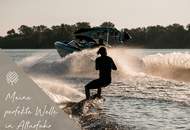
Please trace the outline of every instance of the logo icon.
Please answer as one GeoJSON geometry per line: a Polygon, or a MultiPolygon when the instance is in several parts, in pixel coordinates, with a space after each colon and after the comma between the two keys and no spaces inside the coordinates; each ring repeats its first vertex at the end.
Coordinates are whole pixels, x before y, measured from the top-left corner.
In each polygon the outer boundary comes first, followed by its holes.
{"type": "Polygon", "coordinates": [[[19,75],[14,71],[9,71],[6,75],[6,79],[7,83],[13,86],[14,85],[18,82],[19,78],[19,75]]]}

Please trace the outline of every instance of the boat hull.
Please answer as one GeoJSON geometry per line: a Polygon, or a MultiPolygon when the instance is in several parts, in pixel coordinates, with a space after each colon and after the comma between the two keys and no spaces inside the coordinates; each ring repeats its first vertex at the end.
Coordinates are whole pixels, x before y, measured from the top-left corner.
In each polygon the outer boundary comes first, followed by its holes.
{"type": "Polygon", "coordinates": [[[73,47],[70,45],[66,43],[68,42],[56,42],[54,43],[57,50],[57,51],[61,57],[65,57],[67,55],[72,53],[76,51],[80,51],[80,49],[73,47]]]}

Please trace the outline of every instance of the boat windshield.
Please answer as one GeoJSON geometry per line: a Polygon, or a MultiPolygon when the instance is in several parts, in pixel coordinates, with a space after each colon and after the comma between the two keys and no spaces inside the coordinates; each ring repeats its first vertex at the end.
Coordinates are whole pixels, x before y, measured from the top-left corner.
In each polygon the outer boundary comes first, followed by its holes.
{"type": "Polygon", "coordinates": [[[77,48],[81,47],[80,46],[80,45],[77,41],[73,40],[68,43],[68,44],[77,48]]]}

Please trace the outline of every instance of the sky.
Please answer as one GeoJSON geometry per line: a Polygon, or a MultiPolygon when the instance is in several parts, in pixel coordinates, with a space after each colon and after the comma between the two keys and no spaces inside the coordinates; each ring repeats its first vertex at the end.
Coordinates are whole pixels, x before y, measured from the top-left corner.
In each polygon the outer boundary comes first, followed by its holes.
{"type": "Polygon", "coordinates": [[[129,28],[144,27],[154,25],[161,25],[166,26],[175,23],[181,24],[185,26],[190,23],[190,0],[0,0],[0,36],[5,36],[7,31],[13,28],[16,30],[18,28],[22,25],[34,26],[35,25],[44,25],[50,27],[53,25],[59,25],[63,23],[68,24],[74,24],[78,22],[90,22],[91,26],[97,26],[106,21],[112,21],[118,29],[125,28],[129,28]]]}

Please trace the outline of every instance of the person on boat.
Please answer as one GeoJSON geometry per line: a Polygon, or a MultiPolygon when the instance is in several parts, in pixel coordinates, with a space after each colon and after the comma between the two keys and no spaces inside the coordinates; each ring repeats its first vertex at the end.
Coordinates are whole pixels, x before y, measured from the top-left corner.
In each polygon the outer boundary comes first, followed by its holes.
{"type": "Polygon", "coordinates": [[[96,70],[99,70],[99,78],[94,80],[90,82],[85,86],[85,92],[87,101],[89,98],[90,100],[90,89],[97,89],[97,92],[96,97],[102,98],[101,97],[101,88],[104,87],[108,86],[111,82],[111,71],[113,70],[117,70],[117,68],[114,62],[111,57],[107,56],[107,52],[105,47],[100,47],[98,51],[97,52],[98,56],[100,54],[101,56],[97,58],[96,57],[95,64],[96,64],[95,67],[96,70]]]}
{"type": "Polygon", "coordinates": [[[104,45],[104,42],[102,38],[100,38],[99,41],[99,45],[104,45]]]}

